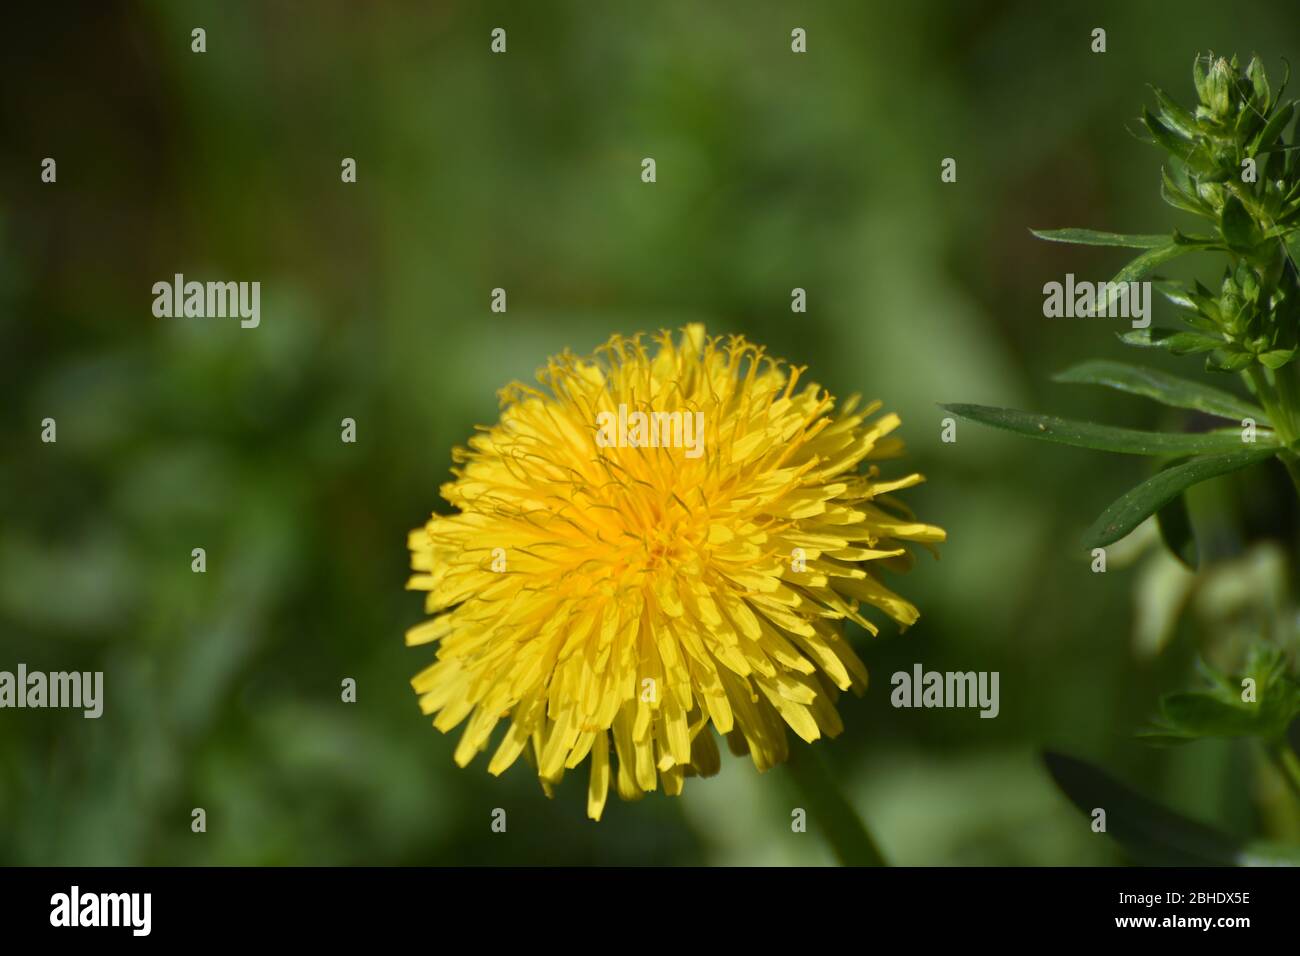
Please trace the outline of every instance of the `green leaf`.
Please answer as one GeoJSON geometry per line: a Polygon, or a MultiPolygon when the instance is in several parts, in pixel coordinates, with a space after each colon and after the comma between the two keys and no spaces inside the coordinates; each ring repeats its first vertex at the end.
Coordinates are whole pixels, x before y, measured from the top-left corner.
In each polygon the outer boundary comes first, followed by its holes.
{"type": "Polygon", "coordinates": [[[1196,310],[1197,306],[1192,294],[1185,287],[1182,283],[1168,280],[1152,280],[1152,288],[1163,296],[1167,300],[1181,310],[1196,310]]]}
{"type": "Polygon", "coordinates": [[[1119,453],[1162,456],[1179,456],[1241,449],[1242,444],[1238,429],[1200,433],[1168,433],[1144,431],[1065,419],[1010,409],[970,404],[948,404],[939,407],[965,419],[1038,439],[1072,446],[1119,453]]]}
{"type": "Polygon", "coordinates": [[[1157,524],[1162,540],[1171,553],[1189,569],[1196,570],[1198,563],[1198,549],[1185,494],[1179,494],[1156,513],[1157,524]]]}
{"type": "Polygon", "coordinates": [[[1214,248],[1214,240],[1203,237],[1190,237],[1175,233],[1173,237],[1160,246],[1150,248],[1132,260],[1111,279],[1107,291],[1108,313],[1117,300],[1122,291],[1127,291],[1126,283],[1137,281],[1164,263],[1194,251],[1214,248]]]}
{"type": "Polygon", "coordinates": [[[1300,848],[1261,842],[1250,843],[1183,816],[1143,796],[1090,763],[1050,751],[1043,754],[1044,763],[1053,780],[1075,807],[1091,820],[1096,810],[1101,808],[1106,814],[1106,832],[1140,863],[1157,866],[1300,865],[1300,848]]]}
{"type": "Polygon", "coordinates": [[[1193,251],[1213,248],[1217,241],[1211,237],[1175,235],[1171,236],[1145,235],[1126,235],[1081,229],[1037,230],[1031,229],[1031,234],[1047,240],[1092,245],[1145,249],[1143,253],[1128,263],[1111,281],[1108,302],[1114,302],[1119,293],[1119,283],[1136,281],[1164,263],[1193,251]]]}
{"type": "Polygon", "coordinates": [[[1194,84],[1199,98],[1203,103],[1207,98],[1207,71],[1206,64],[1210,59],[1198,53],[1194,59],[1193,69],[1194,84]]]}
{"type": "Polygon", "coordinates": [[[1084,245],[1118,247],[1138,249],[1148,249],[1162,247],[1171,242],[1170,235],[1129,235],[1079,228],[1063,228],[1065,229],[1046,230],[1030,229],[1031,233],[1038,238],[1050,241],[1084,245]]]}
{"type": "Polygon", "coordinates": [[[1162,166],[1161,194],[1166,203],[1175,208],[1200,216],[1212,219],[1214,218],[1212,211],[1208,205],[1177,185],[1162,166]]]}
{"type": "Polygon", "coordinates": [[[1251,466],[1272,457],[1277,448],[1268,446],[1197,458],[1164,470],[1132,489],[1109,506],[1085,533],[1083,545],[1088,550],[1108,545],[1127,535],[1145,519],[1166,505],[1187,488],[1206,480],[1251,466]]]}
{"type": "Polygon", "coordinates": [[[1161,699],[1159,717],[1152,727],[1140,735],[1157,741],[1178,743],[1206,737],[1258,737],[1270,742],[1281,741],[1290,722],[1300,713],[1300,686],[1288,676],[1286,660],[1280,649],[1273,645],[1260,643],[1252,647],[1243,674],[1228,677],[1202,664],[1202,669],[1212,686],[1208,689],[1168,694],[1161,699]]]}
{"type": "Polygon", "coordinates": [[[1281,134],[1294,113],[1294,103],[1287,103],[1271,115],[1267,123],[1256,136],[1251,145],[1251,152],[1258,154],[1261,150],[1267,154],[1274,142],[1281,134]]]}
{"type": "Polygon", "coordinates": [[[1176,355],[1190,354],[1211,351],[1221,348],[1225,343],[1222,338],[1198,333],[1165,329],[1146,328],[1133,330],[1119,334],[1120,340],[1126,344],[1142,348],[1159,348],[1176,355]]]}
{"type": "Polygon", "coordinates": [[[1189,139],[1180,136],[1166,126],[1148,110],[1144,110],[1142,120],[1144,125],[1157,143],[1170,153],[1185,161],[1190,157],[1193,147],[1189,139]]]}
{"type": "Polygon", "coordinates": [[[1208,371],[1232,372],[1243,370],[1254,362],[1254,357],[1246,352],[1226,351],[1216,352],[1207,356],[1205,365],[1208,371]]]}
{"type": "Polygon", "coordinates": [[[1259,234],[1255,222],[1238,197],[1230,193],[1225,201],[1221,217],[1221,228],[1225,239],[1230,249],[1238,252],[1249,253],[1259,241],[1259,234]]]}
{"type": "Polygon", "coordinates": [[[1236,707],[1217,699],[1207,692],[1181,692],[1164,696],[1161,702],[1162,719],[1170,726],[1177,728],[1177,733],[1171,733],[1168,725],[1157,728],[1156,734],[1191,739],[1214,736],[1230,737],[1247,736],[1253,732],[1256,722],[1254,715],[1241,708],[1236,707]]]}
{"type": "Polygon", "coordinates": [[[1262,425],[1268,422],[1262,409],[1226,391],[1156,370],[1114,361],[1093,360],[1081,363],[1054,376],[1054,382],[1099,385],[1151,399],[1171,407],[1189,409],[1238,422],[1245,418],[1251,418],[1262,425]]]}
{"type": "Polygon", "coordinates": [[[1297,348],[1281,349],[1261,353],[1256,357],[1260,363],[1271,370],[1277,370],[1291,361],[1295,356],[1297,348]]]}
{"type": "Polygon", "coordinates": [[[1300,228],[1286,236],[1285,243],[1287,254],[1293,266],[1300,271],[1300,228]]]}
{"type": "Polygon", "coordinates": [[[1178,245],[1191,246],[1207,250],[1225,248],[1217,236],[1189,235],[1178,229],[1174,229],[1172,236],[1173,241],[1178,245]]]}
{"type": "Polygon", "coordinates": [[[1112,279],[1112,283],[1136,281],[1164,263],[1193,251],[1203,248],[1203,244],[1196,242],[1178,242],[1169,238],[1164,245],[1153,247],[1131,261],[1112,279]]]}
{"type": "Polygon", "coordinates": [[[1161,111],[1161,118],[1169,128],[1179,135],[1189,139],[1195,137],[1199,132],[1197,123],[1194,116],[1175,101],[1159,88],[1152,88],[1161,111]]]}
{"type": "Polygon", "coordinates": [[[1264,67],[1256,54],[1247,65],[1246,74],[1252,85],[1257,101],[1261,104],[1260,109],[1267,109],[1271,101],[1271,94],[1264,67]]]}

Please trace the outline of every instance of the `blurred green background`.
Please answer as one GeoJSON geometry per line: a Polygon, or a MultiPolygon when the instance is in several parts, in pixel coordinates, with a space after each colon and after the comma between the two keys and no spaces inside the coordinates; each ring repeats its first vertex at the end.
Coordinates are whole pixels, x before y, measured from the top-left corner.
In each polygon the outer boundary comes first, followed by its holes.
{"type": "Polygon", "coordinates": [[[1132,739],[1161,692],[1185,685],[1202,635],[1184,619],[1158,657],[1134,644],[1137,564],[1092,575],[1077,537],[1107,503],[1144,474],[1142,461],[1025,442],[961,423],[956,444],[940,443],[940,400],[1003,404],[1150,428],[1170,421],[1155,406],[1049,382],[1051,373],[1086,357],[1128,358],[1105,321],[1044,320],[1041,285],[1066,273],[1107,279],[1125,253],[1037,243],[1028,226],[1161,232],[1182,221],[1158,200],[1159,153],[1126,133],[1155,83],[1187,102],[1196,52],[1258,52],[1277,76],[1300,36],[1293,3],[1109,3],[472,3],[60,3],[7,10],[0,99],[0,669],[104,670],[106,714],[96,722],[67,711],[0,711],[0,864],[765,864],[830,862],[813,819],[805,836],[790,832],[793,781],[726,755],[718,778],[689,781],[682,799],[611,800],[600,825],[585,819],[585,765],[548,802],[522,760],[500,779],[451,763],[454,741],[429,727],[407,682],[432,653],[403,646],[403,629],[422,618],[421,596],[406,592],[406,533],[438,508],[453,446],[496,415],[496,390],[567,346],[587,352],[610,335],[704,321],[712,332],[745,332],[838,394],[860,391],[902,414],[911,463],[930,478],[908,501],[951,535],[940,562],[924,559],[897,587],[923,609],[908,634],[852,635],[874,676],[867,696],[842,700],[846,733],[819,746],[892,860],[905,864],[1108,864],[1124,859],[1054,788],[1037,755],[1047,745],[1089,758],[1174,807],[1242,834],[1281,825],[1258,817],[1252,766],[1242,746],[1216,742],[1157,752],[1132,739]],[[920,660],[928,669],[1000,671],[1001,715],[891,709],[888,675],[920,660]],[[262,282],[262,324],[153,318],[151,285],[174,275],[262,282]],[[507,28],[508,54],[489,53],[489,31],[507,28]],[[808,314],[789,312],[794,286],[808,290],[808,314]],[[807,30],[809,53],[790,53],[791,28],[807,30]],[[492,288],[508,290],[509,312],[489,312],[492,288]],[[339,442],[341,418],[358,421],[357,444],[339,442]],[[42,418],[57,419],[58,444],[40,443],[42,418]],[[58,160],[58,184],[39,182],[45,156],[58,160]],[[657,159],[658,183],[639,181],[643,156],[657,159]],[[340,183],[342,158],[357,159],[358,183],[340,183]],[[492,808],[508,810],[508,833],[490,832],[492,808]],[[207,574],[190,573],[193,547],[207,549],[207,574]],[[958,182],[940,183],[942,158],[957,159],[958,182]],[[207,29],[207,53],[190,53],[192,28],[207,29]],[[1089,51],[1092,28],[1107,29],[1107,53],[1089,51]],[[207,810],[207,833],[190,832],[192,807],[207,810]],[[357,679],[357,703],[340,702],[342,678],[357,679]]]}

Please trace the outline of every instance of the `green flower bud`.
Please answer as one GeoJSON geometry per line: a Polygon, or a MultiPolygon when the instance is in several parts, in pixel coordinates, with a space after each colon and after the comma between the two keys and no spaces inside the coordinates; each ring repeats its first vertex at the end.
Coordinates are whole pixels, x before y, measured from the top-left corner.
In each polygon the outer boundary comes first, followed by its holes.
{"type": "Polygon", "coordinates": [[[1235,78],[1235,72],[1224,58],[1219,58],[1211,65],[1206,82],[1206,93],[1203,102],[1212,117],[1220,122],[1226,120],[1231,110],[1231,94],[1235,78]]]}

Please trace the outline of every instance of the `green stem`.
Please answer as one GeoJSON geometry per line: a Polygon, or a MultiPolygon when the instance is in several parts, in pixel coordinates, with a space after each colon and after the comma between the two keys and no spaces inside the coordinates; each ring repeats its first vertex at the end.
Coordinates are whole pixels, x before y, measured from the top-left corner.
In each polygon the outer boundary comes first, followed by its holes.
{"type": "Polygon", "coordinates": [[[1278,772],[1289,785],[1292,793],[1296,798],[1300,800],[1300,760],[1285,742],[1277,742],[1268,745],[1267,749],[1278,772]]]}
{"type": "Polygon", "coordinates": [[[795,742],[788,760],[790,771],[807,806],[808,815],[819,827],[841,865],[850,866],[884,866],[888,865],[862,820],[845,798],[832,774],[826,766],[819,752],[820,748],[795,742]]]}
{"type": "Polygon", "coordinates": [[[1287,451],[1277,455],[1284,465],[1292,481],[1298,497],[1300,495],[1300,459],[1293,453],[1287,451]]]}
{"type": "Polygon", "coordinates": [[[1273,372],[1272,376],[1279,406],[1286,416],[1288,424],[1288,443],[1298,438],[1296,423],[1300,415],[1300,392],[1296,378],[1296,366],[1293,362],[1273,372]]]}
{"type": "MultiPolygon", "coordinates": [[[[1279,438],[1284,445],[1290,446],[1297,436],[1297,418],[1300,414],[1300,396],[1293,380],[1293,369],[1289,366],[1269,377],[1260,366],[1251,365],[1245,373],[1253,392],[1268,415],[1279,438]]],[[[1288,450],[1278,454],[1288,473],[1298,496],[1300,496],[1300,456],[1288,450]]]]}
{"type": "Polygon", "coordinates": [[[1269,418],[1275,431],[1284,444],[1288,444],[1293,440],[1292,429],[1292,417],[1290,411],[1280,400],[1280,396],[1261,366],[1251,364],[1244,372],[1252,391],[1269,418]]]}

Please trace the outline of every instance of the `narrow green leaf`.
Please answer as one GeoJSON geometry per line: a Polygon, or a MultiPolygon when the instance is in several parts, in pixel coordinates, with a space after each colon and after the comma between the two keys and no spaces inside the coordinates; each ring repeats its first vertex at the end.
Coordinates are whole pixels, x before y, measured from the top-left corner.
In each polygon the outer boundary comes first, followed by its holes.
{"type": "Polygon", "coordinates": [[[1088,762],[1050,751],[1042,755],[1048,772],[1067,798],[1090,820],[1098,808],[1106,812],[1106,832],[1140,863],[1157,866],[1272,865],[1300,865],[1300,849],[1276,844],[1247,842],[1181,815],[1143,796],[1088,762]]]}
{"type": "Polygon", "coordinates": [[[1180,136],[1164,124],[1148,110],[1144,110],[1142,122],[1157,143],[1170,153],[1186,161],[1189,157],[1193,148],[1190,140],[1180,136]]]}
{"type": "Polygon", "coordinates": [[[1108,312],[1113,312],[1113,307],[1121,294],[1127,291],[1127,283],[1136,282],[1164,263],[1191,252],[1213,248],[1213,241],[1203,237],[1188,237],[1175,232],[1174,236],[1163,245],[1149,249],[1129,262],[1110,282],[1107,291],[1108,312]]]}
{"type": "Polygon", "coordinates": [[[1170,235],[1129,235],[1079,228],[1063,228],[1065,229],[1046,230],[1030,229],[1031,233],[1038,238],[1050,241],[1086,245],[1146,249],[1162,247],[1171,242],[1170,235]]]}
{"type": "Polygon", "coordinates": [[[1206,480],[1251,466],[1272,457],[1277,448],[1268,446],[1197,458],[1164,470],[1132,489],[1109,506],[1084,535],[1083,546],[1088,550],[1108,545],[1127,535],[1145,519],[1166,505],[1187,488],[1206,480]]]}
{"type": "Polygon", "coordinates": [[[1198,94],[1198,98],[1203,102],[1207,99],[1207,65],[1209,58],[1198,53],[1194,58],[1193,69],[1194,84],[1198,94]]]}
{"type": "Polygon", "coordinates": [[[1269,152],[1274,142],[1281,134],[1294,113],[1294,103],[1287,103],[1271,115],[1267,123],[1256,136],[1251,145],[1252,153],[1269,152]]]}
{"type": "Polygon", "coordinates": [[[1226,391],[1156,370],[1114,361],[1094,360],[1083,362],[1054,376],[1054,381],[1065,383],[1099,385],[1151,399],[1168,406],[1193,410],[1238,422],[1250,417],[1260,424],[1267,424],[1267,417],[1262,409],[1226,391]]]}
{"type": "Polygon", "coordinates": [[[940,407],[965,419],[1030,437],[1072,446],[1120,453],[1162,456],[1178,456],[1238,450],[1242,447],[1240,432],[1236,429],[1198,433],[1173,433],[1151,432],[1058,418],[1011,409],[969,404],[949,404],[940,407]]]}
{"type": "Polygon", "coordinates": [[[1267,109],[1271,101],[1271,93],[1263,65],[1257,55],[1252,57],[1246,69],[1246,74],[1251,83],[1261,109],[1267,109]]]}
{"type": "Polygon", "coordinates": [[[1161,119],[1177,134],[1189,139],[1195,137],[1199,132],[1198,125],[1193,115],[1178,104],[1162,90],[1158,88],[1152,88],[1161,111],[1161,119]]]}
{"type": "Polygon", "coordinates": [[[1126,235],[1083,229],[1031,230],[1031,234],[1047,240],[1092,245],[1144,249],[1143,253],[1129,262],[1111,281],[1108,298],[1108,303],[1113,303],[1120,293],[1122,283],[1137,281],[1164,263],[1193,251],[1214,248],[1216,240],[1209,237],[1175,234],[1171,236],[1143,235],[1126,235]]]}
{"type": "Polygon", "coordinates": [[[1126,344],[1142,348],[1158,348],[1179,355],[1211,351],[1222,347],[1225,343],[1222,338],[1198,333],[1165,329],[1146,328],[1128,331],[1119,334],[1120,339],[1126,344]]]}
{"type": "Polygon", "coordinates": [[[1179,243],[1169,238],[1165,245],[1151,248],[1128,263],[1111,281],[1115,283],[1137,281],[1164,263],[1201,248],[1201,245],[1192,243],[1179,243]]]}
{"type": "Polygon", "coordinates": [[[1197,308],[1196,303],[1191,294],[1182,283],[1169,280],[1152,280],[1152,288],[1180,310],[1193,310],[1197,308]]]}

